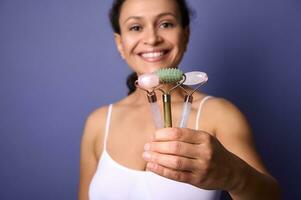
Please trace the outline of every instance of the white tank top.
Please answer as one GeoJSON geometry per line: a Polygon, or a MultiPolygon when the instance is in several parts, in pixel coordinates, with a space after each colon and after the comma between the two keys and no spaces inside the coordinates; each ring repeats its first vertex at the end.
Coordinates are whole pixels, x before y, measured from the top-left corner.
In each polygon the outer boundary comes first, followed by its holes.
{"type": "MultiPolygon", "coordinates": [[[[89,189],[89,199],[92,200],[218,200],[220,197],[220,191],[212,190],[204,190],[188,184],[171,180],[160,176],[150,171],[140,171],[131,169],[121,165],[112,159],[112,158],[107,151],[106,144],[109,131],[112,108],[112,103],[108,110],[104,139],[104,148],[95,173],[92,179],[89,189]]],[[[197,114],[196,122],[199,122],[201,110],[206,100],[211,97],[207,96],[200,103],[197,114]]],[[[198,129],[198,123],[196,123],[196,129],[198,129]]]]}

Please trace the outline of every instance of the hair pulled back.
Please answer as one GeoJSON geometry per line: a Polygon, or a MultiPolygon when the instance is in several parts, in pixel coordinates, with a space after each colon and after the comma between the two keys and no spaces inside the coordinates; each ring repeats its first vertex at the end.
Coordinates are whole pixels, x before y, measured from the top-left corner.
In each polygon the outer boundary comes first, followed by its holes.
{"type": "MultiPolygon", "coordinates": [[[[112,29],[113,29],[114,33],[121,34],[120,26],[119,21],[120,13],[123,3],[127,0],[114,0],[112,4],[112,6],[109,12],[109,17],[112,29]]],[[[190,25],[190,19],[191,11],[188,6],[186,0],[174,0],[177,4],[180,12],[181,20],[181,24],[183,28],[184,28],[190,25]]],[[[128,76],[127,79],[127,83],[126,81],[129,90],[128,95],[132,93],[136,90],[135,83],[137,79],[137,74],[134,72],[128,76]]]]}

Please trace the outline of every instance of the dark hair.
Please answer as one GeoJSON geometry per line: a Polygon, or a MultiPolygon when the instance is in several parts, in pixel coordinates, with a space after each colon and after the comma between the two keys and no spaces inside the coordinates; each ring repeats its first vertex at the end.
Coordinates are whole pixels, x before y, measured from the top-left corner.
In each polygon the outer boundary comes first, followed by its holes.
{"type": "MultiPolygon", "coordinates": [[[[118,34],[121,34],[119,22],[120,13],[123,3],[127,0],[114,0],[114,1],[110,10],[109,15],[110,20],[113,31],[118,34]]],[[[184,28],[190,25],[190,16],[192,12],[191,11],[187,4],[186,0],[175,0],[178,5],[179,11],[180,9],[181,20],[181,24],[184,28]]],[[[132,93],[136,90],[135,83],[135,82],[137,79],[137,74],[134,72],[128,76],[127,81],[127,85],[129,89],[128,95],[132,93]]]]}

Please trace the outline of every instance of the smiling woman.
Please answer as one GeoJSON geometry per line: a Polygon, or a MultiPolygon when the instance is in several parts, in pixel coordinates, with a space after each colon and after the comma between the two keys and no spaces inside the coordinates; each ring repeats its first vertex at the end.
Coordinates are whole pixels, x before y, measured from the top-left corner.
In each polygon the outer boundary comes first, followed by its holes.
{"type": "Polygon", "coordinates": [[[115,36],[117,46],[120,53],[129,65],[138,75],[152,72],[163,67],[177,67],[185,51],[189,35],[189,26],[183,27],[181,24],[181,19],[178,6],[174,3],[170,3],[169,1],[163,1],[159,3],[155,1],[138,1],[133,4],[131,1],[125,1],[124,5],[123,5],[119,20],[120,24],[120,34],[116,33],[115,36]]]}
{"type": "MultiPolygon", "coordinates": [[[[234,199],[279,199],[278,185],[275,179],[269,175],[254,147],[251,131],[246,120],[241,112],[232,104],[225,99],[211,97],[201,92],[195,93],[187,128],[167,128],[156,130],[152,120],[149,106],[145,101],[145,95],[143,91],[133,89],[130,95],[116,103],[97,109],[88,117],[82,139],[81,156],[79,199],[193,199],[202,199],[211,200],[219,198],[221,189],[228,191],[234,199]]],[[[189,41],[189,13],[185,0],[115,0],[110,15],[117,47],[122,57],[134,72],[135,76],[156,71],[163,68],[177,68],[182,59],[189,41]]],[[[181,107],[185,93],[178,87],[173,93],[173,121],[179,123],[181,107]]],[[[165,84],[165,89],[172,88],[172,84],[165,84]]]]}

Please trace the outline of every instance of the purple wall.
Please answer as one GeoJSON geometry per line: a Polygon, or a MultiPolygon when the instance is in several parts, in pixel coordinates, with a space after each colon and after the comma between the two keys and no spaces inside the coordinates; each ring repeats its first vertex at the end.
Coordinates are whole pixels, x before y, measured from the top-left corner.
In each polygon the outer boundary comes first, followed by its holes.
{"type": "MultiPolygon", "coordinates": [[[[17,199],[76,199],[79,165],[79,145],[85,118],[95,108],[122,98],[127,92],[124,82],[129,70],[119,56],[115,47],[107,16],[111,1],[93,0],[88,1],[70,0],[54,0],[50,1],[40,0],[0,0],[0,7],[0,145],[0,199],[8,200],[17,199]]],[[[296,0],[234,1],[212,0],[200,1],[190,0],[192,6],[198,14],[192,25],[191,44],[182,65],[183,71],[198,69],[208,72],[210,81],[205,90],[210,94],[227,98],[240,107],[252,124],[257,146],[269,170],[280,182],[283,188],[284,199],[301,199],[301,193],[299,187],[301,161],[298,150],[301,144],[301,105],[300,79],[301,67],[300,51],[301,47],[301,3],[296,0]]]]}

